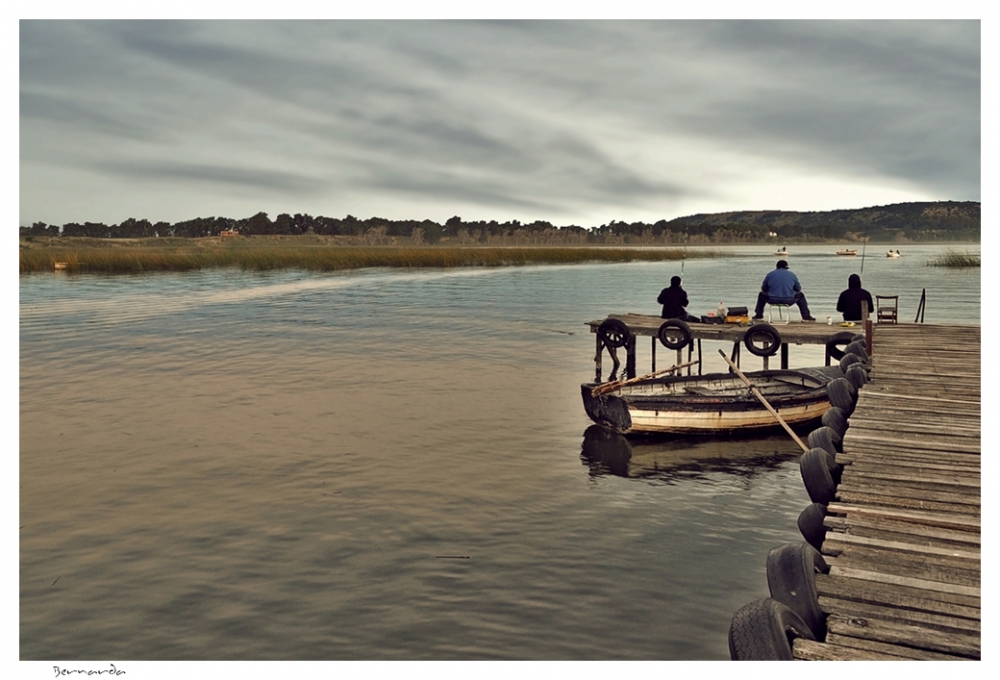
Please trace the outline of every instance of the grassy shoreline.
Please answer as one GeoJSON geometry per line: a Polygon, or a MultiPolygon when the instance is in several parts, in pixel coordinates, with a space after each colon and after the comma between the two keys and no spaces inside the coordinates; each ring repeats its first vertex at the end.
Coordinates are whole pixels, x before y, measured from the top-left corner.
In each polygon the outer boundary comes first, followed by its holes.
{"type": "Polygon", "coordinates": [[[539,264],[574,264],[592,262],[667,261],[685,258],[724,257],[724,253],[707,249],[660,248],[648,249],[615,247],[561,246],[500,247],[478,246],[348,246],[324,244],[299,244],[292,242],[271,240],[232,242],[209,241],[205,239],[194,243],[144,243],[139,241],[124,243],[30,244],[20,252],[20,273],[53,272],[57,267],[71,273],[135,273],[155,271],[183,271],[227,267],[259,271],[294,268],[321,271],[332,271],[381,267],[404,268],[494,267],[539,264]]]}

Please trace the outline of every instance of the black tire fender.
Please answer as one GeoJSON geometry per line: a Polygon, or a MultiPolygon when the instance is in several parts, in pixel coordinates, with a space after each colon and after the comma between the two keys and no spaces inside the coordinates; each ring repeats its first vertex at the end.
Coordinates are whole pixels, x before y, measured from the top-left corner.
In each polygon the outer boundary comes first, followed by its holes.
{"type": "Polygon", "coordinates": [[[659,327],[657,335],[661,343],[669,349],[680,350],[692,342],[692,334],[690,328],[687,323],[679,319],[671,319],[666,321],[659,327]]]}
{"type": "Polygon", "coordinates": [[[849,425],[842,409],[834,406],[827,410],[822,417],[821,421],[822,425],[831,428],[842,440],[845,435],[849,425]]]}
{"type": "Polygon", "coordinates": [[[817,573],[825,573],[829,571],[829,567],[820,553],[809,544],[802,542],[777,547],[769,551],[766,564],[767,578],[771,598],[787,606],[803,620],[817,640],[823,640],[826,634],[825,616],[819,606],[815,578],[817,573]]]}
{"type": "Polygon", "coordinates": [[[751,354],[761,357],[768,357],[773,355],[777,352],[781,345],[781,338],[780,334],[776,328],[769,324],[764,323],[752,325],[746,332],[743,339],[744,345],[751,354]],[[754,341],[758,339],[763,340],[762,345],[758,346],[754,341]]]}
{"type": "Polygon", "coordinates": [[[845,417],[849,417],[853,413],[857,400],[857,391],[847,377],[833,379],[827,386],[827,393],[830,399],[831,405],[841,409],[845,417]]]}
{"type": "Polygon", "coordinates": [[[847,369],[845,373],[846,379],[854,386],[856,390],[860,390],[868,381],[868,373],[866,369],[859,364],[852,364],[847,369]]]}
{"type": "Polygon", "coordinates": [[[797,526],[805,541],[817,550],[820,550],[827,531],[823,521],[826,515],[826,506],[819,503],[810,503],[800,514],[797,520],[797,526]]]}
{"type": "Polygon", "coordinates": [[[751,660],[793,660],[792,640],[796,638],[815,640],[814,636],[806,623],[789,607],[771,598],[765,598],[748,603],[736,611],[732,618],[729,633],[729,644],[731,659],[736,661],[751,660]]]}
{"type": "Polygon", "coordinates": [[[870,357],[867,351],[866,343],[862,340],[854,340],[846,347],[845,352],[848,354],[854,354],[860,357],[863,362],[868,362],[870,357]]]}
{"type": "Polygon", "coordinates": [[[842,439],[833,428],[822,426],[809,433],[807,441],[810,448],[821,448],[832,456],[843,451],[842,443],[842,439]]]}
{"type": "Polygon", "coordinates": [[[841,358],[839,362],[839,366],[845,375],[849,367],[856,364],[864,367],[862,358],[856,354],[848,353],[841,358]]]}
{"type": "Polygon", "coordinates": [[[828,341],[826,345],[827,352],[831,358],[839,361],[846,353],[846,346],[855,339],[856,334],[850,331],[842,331],[833,335],[828,341]],[[842,345],[845,349],[841,349],[842,345]]]}
{"type": "Polygon", "coordinates": [[[608,318],[600,324],[596,332],[606,347],[619,348],[625,346],[631,338],[631,332],[627,325],[622,321],[617,319],[608,318]]]}
{"type": "Polygon", "coordinates": [[[829,453],[821,448],[811,448],[802,455],[799,461],[801,477],[806,490],[812,502],[826,505],[835,500],[836,486],[830,469],[835,463],[829,453]]]}

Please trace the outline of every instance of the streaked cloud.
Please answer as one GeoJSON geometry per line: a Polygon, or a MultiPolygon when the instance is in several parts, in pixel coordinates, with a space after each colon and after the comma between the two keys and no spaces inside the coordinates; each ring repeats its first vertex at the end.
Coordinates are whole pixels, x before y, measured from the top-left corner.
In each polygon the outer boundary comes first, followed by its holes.
{"type": "Polygon", "coordinates": [[[130,216],[172,221],[211,215],[246,217],[259,211],[444,220],[457,213],[467,219],[541,219],[590,227],[612,219],[653,220],[698,212],[768,208],[820,210],[915,200],[980,200],[980,23],[971,21],[22,21],[20,29],[21,222],[120,221],[130,216]]]}

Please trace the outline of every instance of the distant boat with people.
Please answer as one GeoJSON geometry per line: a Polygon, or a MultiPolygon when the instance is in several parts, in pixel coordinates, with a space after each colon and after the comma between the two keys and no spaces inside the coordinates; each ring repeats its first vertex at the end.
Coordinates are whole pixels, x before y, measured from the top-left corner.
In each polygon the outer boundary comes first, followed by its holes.
{"type": "Polygon", "coordinates": [[[785,256],[790,254],[787,250],[787,248],[783,246],[782,248],[775,251],[772,254],[776,256],[785,256]]]}
{"type": "Polygon", "coordinates": [[[894,251],[892,250],[888,250],[886,254],[887,257],[892,258],[897,258],[901,257],[900,251],[898,249],[894,251]]]}
{"type": "Polygon", "coordinates": [[[836,255],[841,256],[857,256],[857,250],[853,249],[845,249],[837,250],[836,255]]]}

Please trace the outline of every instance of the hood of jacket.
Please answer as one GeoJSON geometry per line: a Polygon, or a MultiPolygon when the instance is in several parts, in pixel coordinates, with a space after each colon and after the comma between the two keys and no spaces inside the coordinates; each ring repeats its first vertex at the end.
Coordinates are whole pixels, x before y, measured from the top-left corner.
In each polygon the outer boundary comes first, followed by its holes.
{"type": "Polygon", "coordinates": [[[853,274],[849,276],[848,284],[848,288],[853,289],[857,289],[861,288],[861,277],[857,274],[853,274]]]}

